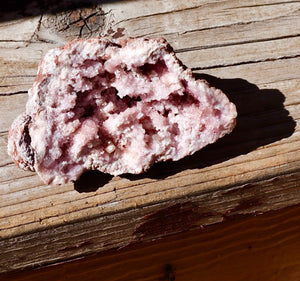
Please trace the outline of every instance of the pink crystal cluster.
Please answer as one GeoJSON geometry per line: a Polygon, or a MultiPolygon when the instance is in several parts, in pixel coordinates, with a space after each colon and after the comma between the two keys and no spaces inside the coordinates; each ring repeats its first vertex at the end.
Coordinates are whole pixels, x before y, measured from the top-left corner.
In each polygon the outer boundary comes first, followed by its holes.
{"type": "Polygon", "coordinates": [[[197,151],[226,134],[231,132],[235,125],[236,108],[220,90],[210,87],[206,81],[194,79],[191,70],[186,68],[176,57],[172,49],[164,39],[137,39],[129,38],[114,42],[103,37],[86,40],[74,40],[63,47],[50,50],[40,63],[37,76],[33,86],[29,91],[29,99],[26,106],[26,112],[18,117],[12,125],[9,132],[8,153],[21,168],[37,172],[45,183],[62,184],[76,180],[86,170],[95,169],[114,175],[126,173],[140,173],[146,170],[155,162],[180,159],[197,151]]]}

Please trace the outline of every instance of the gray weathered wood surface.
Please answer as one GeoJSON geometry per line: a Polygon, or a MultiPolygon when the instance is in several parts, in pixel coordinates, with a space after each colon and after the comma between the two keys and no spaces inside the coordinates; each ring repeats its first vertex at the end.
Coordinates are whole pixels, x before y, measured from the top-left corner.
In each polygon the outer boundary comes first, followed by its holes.
{"type": "Polygon", "coordinates": [[[235,216],[260,213],[300,203],[300,132],[299,128],[300,108],[300,1],[178,1],[144,1],[108,1],[92,6],[71,7],[55,0],[51,6],[42,8],[35,1],[29,1],[26,9],[16,6],[0,17],[0,272],[48,264],[152,239],[222,221],[235,216]],[[237,126],[232,134],[199,152],[178,162],[157,164],[148,172],[139,176],[112,177],[97,173],[86,174],[79,183],[60,186],[45,186],[35,173],[23,171],[16,167],[6,153],[8,128],[15,117],[24,110],[28,91],[33,82],[39,61],[48,49],[63,44],[74,37],[107,36],[114,39],[129,36],[165,37],[174,48],[179,58],[192,69],[198,78],[205,78],[213,85],[222,89],[237,106],[239,116],[237,126]]]}

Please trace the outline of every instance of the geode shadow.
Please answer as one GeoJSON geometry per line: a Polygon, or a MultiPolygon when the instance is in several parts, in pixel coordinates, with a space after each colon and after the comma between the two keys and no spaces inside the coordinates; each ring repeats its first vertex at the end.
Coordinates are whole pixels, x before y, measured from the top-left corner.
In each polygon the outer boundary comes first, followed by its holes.
{"type": "Polygon", "coordinates": [[[81,193],[88,192],[93,192],[95,191],[109,182],[113,177],[113,176],[101,172],[97,170],[89,170],[91,171],[87,171],[81,175],[79,179],[74,182],[74,188],[77,192],[81,193]]]}

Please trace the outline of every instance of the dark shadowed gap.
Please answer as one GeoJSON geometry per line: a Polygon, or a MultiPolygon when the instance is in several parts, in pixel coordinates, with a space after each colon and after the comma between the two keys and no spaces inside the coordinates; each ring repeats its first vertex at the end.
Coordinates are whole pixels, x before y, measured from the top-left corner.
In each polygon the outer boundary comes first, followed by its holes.
{"type": "Polygon", "coordinates": [[[101,172],[97,170],[90,170],[92,171],[87,171],[81,175],[81,176],[78,180],[74,182],[74,189],[80,193],[87,192],[93,192],[95,191],[109,182],[113,177],[113,176],[101,172]]]}
{"type": "Polygon", "coordinates": [[[92,8],[99,4],[107,3],[111,2],[115,2],[118,0],[50,0],[11,0],[7,1],[0,1],[0,22],[19,19],[28,17],[32,17],[41,15],[45,13],[54,14],[66,11],[74,10],[82,8],[92,8]]]}

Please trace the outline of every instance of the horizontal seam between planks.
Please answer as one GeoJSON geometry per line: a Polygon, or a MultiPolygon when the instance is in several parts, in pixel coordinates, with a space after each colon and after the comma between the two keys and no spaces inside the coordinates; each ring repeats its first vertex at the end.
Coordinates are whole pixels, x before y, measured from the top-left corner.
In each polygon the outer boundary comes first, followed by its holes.
{"type": "Polygon", "coordinates": [[[26,94],[29,92],[25,91],[18,91],[16,92],[4,93],[0,93],[0,96],[10,96],[22,94],[26,94]]]}
{"type": "MultiPolygon", "coordinates": [[[[276,83],[285,81],[296,80],[300,80],[300,75],[299,77],[283,79],[283,78],[278,79],[280,80],[275,80],[267,82],[261,82],[255,83],[257,86],[260,85],[264,86],[276,84],[276,83]]],[[[288,62],[289,60],[293,60],[295,64],[297,61],[298,63],[298,59],[300,56],[296,56],[295,58],[291,57],[292,58],[284,58],[284,60],[288,62]]],[[[259,64],[264,63],[268,63],[271,61],[267,61],[261,60],[263,61],[254,61],[250,63],[253,64],[259,64]]],[[[194,71],[196,71],[198,70],[196,66],[195,68],[191,69],[194,71]]],[[[225,65],[222,67],[231,67],[231,65],[225,65]]],[[[280,66],[276,66],[277,68],[282,66],[278,65],[280,66]]],[[[271,77],[275,79],[277,77],[271,77]]],[[[288,65],[284,65],[284,67],[286,66],[288,65]]],[[[198,75],[198,72],[194,72],[197,73],[198,75]]],[[[277,60],[280,61],[280,59],[277,60]]],[[[245,65],[247,64],[246,62],[245,65]]],[[[235,66],[237,65],[232,65],[235,66]]],[[[222,78],[225,79],[227,78],[222,78]]],[[[267,89],[269,88],[264,88],[267,89]]],[[[200,68],[199,70],[201,70],[200,68]]]]}
{"type": "MultiPolygon", "coordinates": [[[[182,12],[184,11],[195,10],[201,8],[201,7],[210,5],[212,4],[208,3],[207,4],[191,7],[182,9],[174,10],[163,12],[145,15],[143,15],[131,18],[124,19],[115,23],[115,25],[117,25],[124,22],[133,21],[144,19],[146,18],[169,14],[182,12]]],[[[290,2],[285,2],[269,3],[268,5],[283,5],[290,4],[299,3],[299,1],[288,1],[290,2]]],[[[229,10],[241,8],[251,8],[256,6],[252,6],[246,7],[248,6],[244,6],[238,7],[240,6],[234,6],[236,7],[226,8],[226,10],[229,10]]],[[[258,6],[257,7],[264,6],[268,6],[266,5],[268,4],[264,4],[260,5],[256,5],[258,6]]]]}
{"type": "Polygon", "coordinates": [[[117,25],[124,22],[139,20],[146,18],[169,14],[176,13],[184,11],[187,11],[200,8],[208,4],[203,4],[205,5],[202,5],[186,8],[174,10],[172,10],[164,12],[157,13],[145,15],[143,15],[135,17],[124,19],[115,23],[115,25],[117,25]]]}
{"type": "MultiPolygon", "coordinates": [[[[31,43],[31,41],[29,40],[21,40],[5,39],[0,39],[0,43],[31,43]]],[[[3,47],[0,47],[1,50],[3,47]]]]}
{"type": "Polygon", "coordinates": [[[224,68],[233,66],[237,66],[250,64],[267,62],[272,61],[277,61],[291,59],[300,57],[300,54],[298,55],[284,56],[276,58],[269,58],[258,60],[254,60],[241,62],[229,64],[223,64],[210,66],[204,67],[195,67],[191,68],[192,71],[203,70],[213,69],[218,68],[224,68]]]}
{"type": "Polygon", "coordinates": [[[300,3],[300,1],[279,1],[281,2],[268,3],[252,5],[247,5],[233,8],[233,9],[237,9],[250,8],[260,7],[269,6],[284,5],[289,4],[300,3]]]}
{"type": "Polygon", "coordinates": [[[232,46],[249,44],[256,43],[267,42],[272,41],[276,41],[284,39],[299,37],[300,35],[300,34],[294,34],[296,35],[277,36],[279,37],[268,38],[248,40],[237,42],[233,42],[229,43],[219,44],[204,46],[200,46],[188,48],[174,49],[175,53],[180,53],[193,51],[197,50],[201,50],[208,49],[225,47],[232,46]]]}
{"type": "MultiPolygon", "coordinates": [[[[294,102],[288,103],[286,104],[285,109],[287,107],[291,107],[296,106],[300,104],[300,99],[298,102],[294,102]]],[[[293,115],[293,119],[296,120],[298,120],[300,117],[299,118],[295,118],[293,115]]]]}
{"type": "MultiPolygon", "coordinates": [[[[299,77],[291,78],[286,78],[273,81],[268,82],[264,83],[266,82],[260,82],[256,84],[257,86],[260,85],[264,87],[263,89],[269,89],[266,87],[265,86],[276,84],[284,81],[284,82],[288,81],[292,81],[294,80],[298,81],[299,80],[300,82],[300,74],[299,77]]],[[[293,93],[292,91],[291,93],[293,93]]],[[[298,91],[298,88],[297,89],[298,91]]]]}
{"type": "MultiPolygon", "coordinates": [[[[288,16],[284,15],[280,15],[272,18],[263,19],[259,19],[250,21],[242,21],[234,23],[224,24],[207,27],[189,30],[182,32],[171,32],[161,35],[165,35],[180,34],[178,35],[186,34],[190,32],[205,31],[217,29],[222,28],[234,27],[235,26],[247,25],[255,23],[259,23],[268,21],[273,20],[277,20],[281,18],[285,18],[288,16]]],[[[150,32],[152,33],[147,33],[143,35],[137,36],[140,37],[141,37],[153,35],[157,35],[159,33],[157,32],[150,32]]]]}
{"type": "Polygon", "coordinates": [[[164,34],[167,35],[171,35],[175,34],[182,35],[195,32],[212,30],[217,29],[227,28],[232,27],[246,25],[248,25],[256,23],[260,23],[268,21],[272,21],[277,20],[281,18],[287,18],[291,15],[282,15],[272,18],[263,19],[259,20],[259,19],[251,21],[239,22],[213,26],[201,28],[193,29],[182,32],[171,32],[164,34]]]}
{"type": "Polygon", "coordinates": [[[35,75],[6,75],[4,76],[0,76],[0,79],[7,78],[33,78],[37,76],[35,75]]]}
{"type": "MultiPolygon", "coordinates": [[[[18,177],[8,180],[1,181],[0,184],[5,183],[7,183],[21,179],[30,177],[34,177],[38,175],[35,173],[34,174],[21,176],[22,177],[18,177]]],[[[12,166],[16,164],[11,164],[12,166]]],[[[24,190],[26,190],[25,188],[24,190]]]]}
{"type": "MultiPolygon", "coordinates": [[[[259,160],[265,160],[271,158],[276,157],[280,155],[285,155],[286,153],[285,151],[284,153],[278,154],[275,155],[277,156],[272,155],[272,156],[260,158],[259,160]]],[[[239,163],[235,163],[228,166],[222,167],[223,168],[228,168],[232,166],[240,165],[246,162],[237,162],[239,163]]],[[[264,170],[267,168],[262,168],[260,169],[256,169],[252,171],[248,171],[247,173],[255,171],[259,171],[264,170]]],[[[299,149],[296,148],[295,150],[292,150],[287,153],[299,152],[299,149]]],[[[193,172],[191,169],[191,173],[188,175],[194,175],[200,172],[198,171],[193,172]]],[[[294,160],[296,161],[292,161],[286,164],[285,165],[293,163],[296,163],[300,161],[298,160],[294,160]]],[[[258,160],[256,159],[254,160],[250,160],[247,162],[249,165],[249,162],[255,162],[258,160]]],[[[207,172],[208,172],[215,169],[215,168],[210,167],[207,172]]],[[[241,173],[236,176],[238,176],[243,174],[245,173],[241,173]]],[[[287,171],[287,174],[291,173],[289,172],[291,171],[287,171]]],[[[219,179],[222,179],[227,177],[223,177],[219,179]]],[[[296,169],[296,173],[298,170],[299,169],[296,169]]],[[[273,167],[275,166],[271,166],[269,168],[273,167]]],[[[263,147],[262,149],[264,149],[263,147]]],[[[285,174],[284,172],[283,174],[285,174]]],[[[205,182],[207,182],[206,180],[205,182]]],[[[200,183],[202,183],[201,181],[200,183]]],[[[259,180],[260,182],[260,179],[259,180]]]]}
{"type": "MultiPolygon", "coordinates": [[[[265,117],[272,115],[276,115],[279,113],[277,112],[282,112],[283,110],[287,110],[287,107],[291,107],[291,105],[285,105],[285,106],[274,108],[267,110],[251,111],[252,112],[238,114],[237,119],[240,118],[256,118],[261,117],[261,120],[264,116],[265,117]]],[[[289,123],[289,121],[285,120],[277,120],[277,122],[273,124],[267,125],[269,126],[265,126],[262,128],[266,128],[281,125],[285,123],[289,123]]],[[[236,94],[240,93],[240,91],[238,92],[232,91],[231,94],[236,94]]],[[[269,90],[271,91],[273,89],[259,89],[260,91],[265,90],[269,90]]],[[[246,129],[244,130],[240,132],[244,132],[248,130],[246,129]]],[[[292,117],[293,117],[293,119],[297,118],[294,116],[289,116],[292,117]]],[[[292,105],[296,105],[298,104],[296,101],[296,103],[292,105]]]]}
{"type": "MultiPolygon", "coordinates": [[[[0,88],[17,87],[15,86],[29,86],[27,85],[31,86],[31,83],[26,83],[28,84],[19,83],[21,84],[13,84],[7,85],[9,84],[5,85],[0,85],[0,88]]],[[[4,92],[3,94],[5,94],[4,92]]]]}
{"type": "Polygon", "coordinates": [[[0,165],[0,168],[8,166],[11,166],[15,163],[13,162],[10,162],[0,165]]]}

